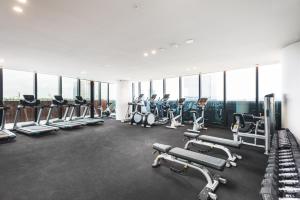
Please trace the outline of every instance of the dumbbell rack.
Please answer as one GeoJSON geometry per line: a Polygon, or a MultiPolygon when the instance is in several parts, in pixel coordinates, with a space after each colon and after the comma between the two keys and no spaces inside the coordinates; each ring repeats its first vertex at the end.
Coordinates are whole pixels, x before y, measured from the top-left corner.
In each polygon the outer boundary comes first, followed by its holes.
{"type": "Polygon", "coordinates": [[[298,144],[292,133],[287,130],[281,130],[273,135],[272,141],[272,145],[268,160],[268,163],[264,177],[264,178],[261,184],[262,188],[261,187],[260,195],[262,200],[300,200],[300,176],[299,172],[300,168],[300,152],[298,144]]]}

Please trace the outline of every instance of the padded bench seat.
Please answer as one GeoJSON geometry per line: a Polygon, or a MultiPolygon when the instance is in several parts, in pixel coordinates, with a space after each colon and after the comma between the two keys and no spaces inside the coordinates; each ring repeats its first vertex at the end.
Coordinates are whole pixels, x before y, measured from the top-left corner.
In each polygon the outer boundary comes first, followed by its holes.
{"type": "Polygon", "coordinates": [[[179,158],[202,165],[216,169],[221,170],[223,170],[225,166],[226,162],[224,159],[222,159],[207,155],[187,150],[180,148],[176,147],[169,150],[168,154],[169,154],[178,158],[179,158]]]}
{"type": "Polygon", "coordinates": [[[241,142],[239,142],[229,139],[222,138],[216,137],[205,135],[199,135],[198,139],[205,141],[214,143],[218,144],[225,145],[233,147],[238,148],[241,146],[241,142]]]}
{"type": "Polygon", "coordinates": [[[168,153],[170,149],[171,149],[173,148],[169,145],[162,144],[158,143],[154,143],[153,145],[153,149],[154,149],[159,152],[168,153]]]}
{"type": "Polygon", "coordinates": [[[199,134],[190,132],[184,132],[184,136],[190,139],[195,139],[199,137],[199,134]]]}

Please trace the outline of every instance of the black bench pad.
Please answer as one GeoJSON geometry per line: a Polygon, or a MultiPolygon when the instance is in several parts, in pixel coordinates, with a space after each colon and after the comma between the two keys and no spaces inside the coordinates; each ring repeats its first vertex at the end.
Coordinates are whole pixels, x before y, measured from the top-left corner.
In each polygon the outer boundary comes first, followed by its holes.
{"type": "Polygon", "coordinates": [[[169,152],[169,151],[172,147],[169,145],[162,144],[158,143],[154,143],[153,145],[153,149],[157,150],[158,152],[162,152],[166,153],[169,152]]]}
{"type": "Polygon", "coordinates": [[[226,162],[224,159],[222,159],[207,155],[187,150],[180,148],[175,147],[169,151],[169,154],[178,158],[180,158],[191,162],[209,167],[220,170],[223,170],[225,166],[226,162]]]}
{"type": "Polygon", "coordinates": [[[222,138],[212,136],[204,135],[199,135],[198,139],[205,141],[214,143],[224,145],[233,147],[238,148],[241,146],[241,143],[239,142],[234,141],[234,140],[222,138]]]}
{"type": "Polygon", "coordinates": [[[188,138],[193,138],[194,139],[199,137],[199,134],[190,132],[184,132],[184,136],[188,138]]]}

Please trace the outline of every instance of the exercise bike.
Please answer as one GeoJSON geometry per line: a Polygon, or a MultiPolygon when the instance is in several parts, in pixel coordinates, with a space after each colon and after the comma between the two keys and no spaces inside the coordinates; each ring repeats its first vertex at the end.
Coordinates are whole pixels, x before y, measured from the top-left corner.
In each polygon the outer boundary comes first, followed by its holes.
{"type": "Polygon", "coordinates": [[[169,110],[171,122],[170,126],[165,126],[168,128],[176,129],[177,127],[184,126],[182,123],[182,116],[183,106],[185,99],[186,98],[180,98],[178,102],[178,106],[179,114],[176,116],[174,116],[174,112],[173,110],[169,110]]]}
{"type": "Polygon", "coordinates": [[[191,129],[187,129],[187,131],[196,133],[200,133],[200,130],[207,130],[207,129],[204,124],[205,122],[204,116],[205,108],[206,105],[208,101],[208,98],[199,98],[197,102],[198,107],[201,109],[201,116],[197,118],[196,115],[197,111],[196,110],[192,110],[191,112],[193,115],[193,128],[191,129]]]}

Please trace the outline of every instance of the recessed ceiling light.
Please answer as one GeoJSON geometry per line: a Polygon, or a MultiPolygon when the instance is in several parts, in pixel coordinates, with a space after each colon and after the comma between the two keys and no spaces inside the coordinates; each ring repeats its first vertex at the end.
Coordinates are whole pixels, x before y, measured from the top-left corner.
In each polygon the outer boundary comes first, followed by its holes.
{"type": "Polygon", "coordinates": [[[144,55],[144,57],[148,57],[149,54],[146,52],[142,55],[144,55]]]}
{"type": "Polygon", "coordinates": [[[156,50],[152,50],[151,52],[154,56],[157,52],[156,50]]]}
{"type": "Polygon", "coordinates": [[[190,44],[194,43],[194,39],[189,39],[185,41],[186,44],[190,44]]]}
{"type": "Polygon", "coordinates": [[[18,6],[14,6],[13,9],[15,12],[19,13],[23,13],[23,9],[22,8],[18,6]]]}
{"type": "Polygon", "coordinates": [[[5,61],[5,59],[4,58],[0,58],[0,64],[4,63],[5,61]]]}
{"type": "Polygon", "coordinates": [[[194,65],[193,70],[196,70],[198,68],[195,66],[194,65]]]}
{"type": "Polygon", "coordinates": [[[191,69],[190,68],[186,68],[186,71],[190,71],[191,69]]]}
{"type": "Polygon", "coordinates": [[[172,43],[171,46],[174,48],[178,48],[179,46],[180,45],[176,43],[172,43]]]}
{"type": "Polygon", "coordinates": [[[87,74],[87,73],[88,72],[84,71],[79,72],[84,75],[87,74]]]}
{"type": "Polygon", "coordinates": [[[27,2],[27,0],[18,0],[19,3],[26,4],[27,2]]]}

